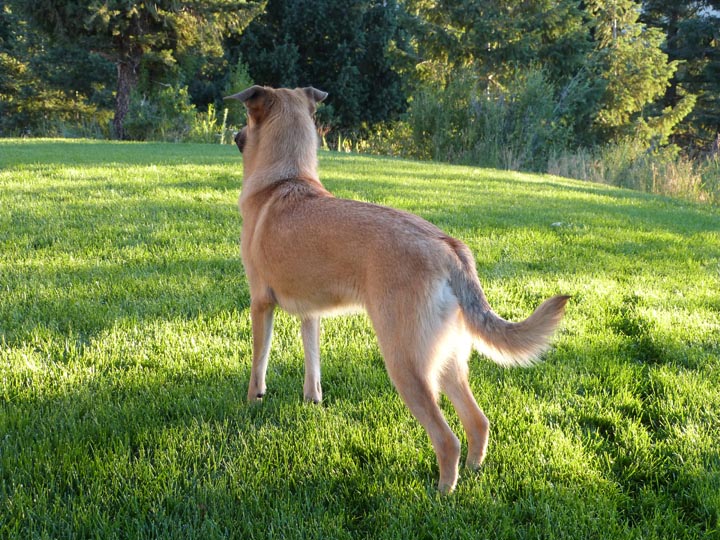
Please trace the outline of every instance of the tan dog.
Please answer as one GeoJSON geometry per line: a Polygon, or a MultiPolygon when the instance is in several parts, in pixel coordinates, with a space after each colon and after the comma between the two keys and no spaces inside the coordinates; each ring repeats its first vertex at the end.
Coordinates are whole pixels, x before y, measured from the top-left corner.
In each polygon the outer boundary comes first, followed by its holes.
{"type": "Polygon", "coordinates": [[[255,86],[228,98],[243,101],[248,111],[248,124],[235,138],[243,157],[244,175],[239,205],[243,220],[241,250],[250,288],[253,341],[253,360],[247,399],[262,399],[266,390],[265,378],[272,332],[273,312],[276,305],[300,317],[305,357],[304,397],[313,402],[321,401],[319,350],[319,317],[350,308],[364,308],[372,321],[390,378],[414,416],[427,430],[439,463],[439,490],[451,492],[457,483],[460,443],[446,422],[437,403],[439,391],[446,394],[457,411],[468,438],[467,466],[477,469],[485,456],[490,423],[477,405],[469,387],[467,361],[473,345],[498,364],[529,366],[547,348],[548,340],[561,319],[568,296],[556,296],[542,303],[530,317],[519,324],[506,321],[492,311],[483,293],[469,248],[428,222],[412,214],[371,204],[334,198],[321,184],[317,170],[317,136],[313,120],[316,105],[328,95],[313,88],[289,90],[255,86]]]}

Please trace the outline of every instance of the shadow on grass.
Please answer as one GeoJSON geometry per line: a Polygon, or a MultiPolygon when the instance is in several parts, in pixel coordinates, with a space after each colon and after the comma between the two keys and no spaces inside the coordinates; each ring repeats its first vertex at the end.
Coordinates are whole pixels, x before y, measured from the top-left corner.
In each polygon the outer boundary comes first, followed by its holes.
{"type": "MultiPolygon", "coordinates": [[[[609,313],[610,325],[601,329],[624,336],[618,349],[589,348],[564,354],[625,367],[641,380],[629,401],[600,407],[589,399],[576,409],[565,408],[556,429],[583,436],[583,448],[598,461],[613,460],[598,472],[601,482],[566,476],[524,479],[520,464],[508,460],[474,475],[464,472],[455,498],[435,499],[436,466],[430,445],[398,400],[375,354],[360,368],[355,354],[334,353],[323,364],[327,404],[321,408],[301,404],[302,366],[300,353],[292,356],[293,363],[271,360],[270,393],[261,406],[246,405],[248,357],[230,356],[231,368],[215,357],[169,366],[126,362],[74,384],[56,380],[57,387],[35,388],[29,376],[23,391],[2,402],[0,495],[4,509],[0,530],[22,536],[154,536],[406,537],[410,530],[419,538],[472,537],[491,531],[498,537],[551,537],[558,531],[575,538],[620,536],[635,528],[635,537],[663,523],[677,523],[676,531],[717,530],[717,513],[698,511],[719,476],[716,456],[704,455],[709,471],[685,467],[667,444],[666,418],[650,406],[664,399],[647,380],[647,370],[675,362],[670,344],[654,338],[630,297],[609,313]]],[[[74,359],[83,360],[84,344],[128,318],[142,329],[157,321],[213,317],[248,306],[247,288],[237,259],[201,253],[202,241],[178,254],[171,239],[205,229],[207,215],[191,204],[152,205],[155,215],[180,216],[181,231],[170,228],[155,238],[151,219],[138,223],[144,205],[121,200],[131,217],[102,234],[80,216],[89,206],[80,204],[69,210],[81,229],[84,222],[90,250],[107,240],[110,253],[129,255],[126,261],[109,259],[51,267],[52,257],[75,252],[60,236],[36,246],[48,250],[51,259],[13,271],[15,292],[0,310],[4,344],[21,346],[42,327],[52,334],[50,340],[58,349],[77,339],[74,359]],[[123,226],[139,225],[133,237],[122,237],[123,226]],[[124,249],[149,246],[138,255],[124,249]]],[[[472,215],[472,222],[519,230],[512,205],[528,210],[523,222],[537,228],[557,219],[557,208],[589,226],[631,228],[623,202],[642,209],[632,214],[638,227],[675,233],[670,245],[683,254],[683,233],[711,230],[713,215],[673,207],[674,219],[644,206],[645,196],[608,190],[614,199],[606,204],[579,200],[580,208],[570,209],[567,199],[554,210],[546,198],[517,199],[514,194],[496,194],[497,199],[487,200],[486,185],[468,189],[473,200],[449,208],[438,196],[429,176],[422,187],[407,188],[432,221],[463,227],[462,214],[472,215]]],[[[621,258],[637,257],[645,267],[660,264],[667,241],[650,244],[609,238],[605,244],[581,238],[583,230],[565,234],[567,243],[610,253],[616,260],[584,256],[582,260],[610,267],[621,258]]],[[[565,373],[551,370],[507,375],[504,382],[523,397],[544,393],[564,407],[584,398],[578,386],[565,393],[557,388],[565,373]]],[[[582,390],[603,400],[616,383],[598,368],[597,381],[582,390]]],[[[578,268],[572,251],[567,260],[568,277],[580,280],[593,269],[578,268]]],[[[65,369],[62,349],[50,356],[60,373],[65,369]]],[[[388,195],[399,189],[388,181],[380,186],[388,195]]],[[[354,189],[351,181],[331,180],[342,189],[354,189]]],[[[535,447],[528,445],[529,458],[541,457],[535,447]]],[[[139,158],[131,153],[126,159],[135,166],[139,158]]],[[[249,343],[247,331],[235,339],[249,343]]],[[[225,222],[213,221],[213,227],[226,228],[225,222]]]]}
{"type": "MultiPolygon", "coordinates": [[[[664,398],[647,378],[651,366],[625,358],[613,359],[614,349],[597,346],[581,351],[563,350],[557,364],[579,355],[601,362],[585,368],[597,374],[596,387],[576,388],[568,394],[555,386],[563,374],[562,365],[527,371],[503,371],[493,366],[472,369],[499,381],[493,397],[499,408],[508,389],[537,399],[574,404],[551,419],[541,417],[543,431],[560,430],[569,441],[581,434],[580,448],[589,455],[593,475],[574,476],[558,463],[534,466],[530,477],[521,462],[499,461],[503,448],[491,450],[488,463],[480,473],[462,472],[457,494],[447,500],[435,496],[437,468],[430,444],[392,389],[376,350],[369,351],[369,360],[359,361],[338,344],[323,364],[327,403],[319,407],[301,403],[302,361],[298,353],[292,362],[271,360],[270,392],[261,404],[246,404],[248,358],[232,367],[208,357],[206,366],[195,364],[144,369],[137,365],[109,373],[98,373],[77,384],[63,384],[60,389],[24,393],[3,403],[3,437],[0,441],[0,492],[6,502],[0,531],[22,531],[9,537],[88,535],[142,536],[162,531],[162,536],[240,537],[275,536],[286,538],[328,537],[395,538],[410,530],[419,538],[454,538],[491,530],[500,538],[516,538],[519,532],[551,538],[559,526],[568,537],[629,537],[670,522],[674,529],[696,533],[717,527],[717,514],[703,500],[718,474],[718,462],[710,454],[702,458],[715,467],[703,475],[685,466],[664,443],[663,418],[645,416],[658,413],[651,404],[664,398]],[[639,408],[593,401],[604,394],[603,388],[621,390],[611,371],[628,363],[642,381],[635,385],[639,408]]],[[[525,449],[526,458],[536,463],[546,458],[537,440],[525,449]]],[[[616,332],[629,332],[640,323],[621,313],[616,332]]],[[[516,407],[533,406],[532,399],[516,407]]],[[[248,341],[247,331],[236,339],[248,341]]]]}
{"type": "Polygon", "coordinates": [[[87,139],[6,139],[0,141],[2,160],[0,164],[3,168],[18,165],[24,166],[29,163],[38,164],[69,166],[78,165],[110,165],[114,164],[141,165],[164,165],[170,162],[176,164],[221,164],[231,159],[241,164],[235,145],[184,143],[110,141],[87,139]]]}
{"type": "Polygon", "coordinates": [[[221,312],[241,310],[249,306],[247,286],[239,259],[229,259],[220,257],[164,258],[129,263],[102,261],[61,268],[33,266],[14,276],[15,284],[5,298],[0,312],[1,334],[5,343],[10,346],[19,346],[31,340],[37,330],[50,331],[62,341],[63,337],[78,340],[78,344],[90,342],[94,336],[111,328],[120,320],[132,320],[138,323],[154,320],[190,319],[202,314],[210,318],[221,312]],[[36,287],[33,291],[21,290],[18,282],[26,279],[36,287]]]}

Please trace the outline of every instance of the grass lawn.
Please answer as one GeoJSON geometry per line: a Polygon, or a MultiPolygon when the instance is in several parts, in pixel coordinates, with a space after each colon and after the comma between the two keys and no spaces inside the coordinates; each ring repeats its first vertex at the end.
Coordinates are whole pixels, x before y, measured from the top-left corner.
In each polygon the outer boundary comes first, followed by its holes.
{"type": "MultiPolygon", "coordinates": [[[[368,320],[362,315],[324,320],[321,342],[324,401],[319,407],[302,403],[303,365],[298,321],[278,313],[265,402],[250,406],[245,401],[250,361],[249,295],[239,256],[240,219],[236,207],[242,172],[240,154],[231,146],[0,139],[0,538],[508,538],[720,538],[720,210],[614,188],[545,176],[322,152],[321,178],[335,195],[390,205],[420,214],[471,246],[490,303],[505,318],[524,319],[543,298],[560,293],[573,294],[566,319],[545,362],[531,369],[502,369],[475,354],[471,363],[471,386],[492,424],[489,454],[479,473],[462,470],[456,493],[446,498],[436,495],[437,467],[429,440],[391,387],[368,320]]],[[[452,427],[461,435],[460,424],[448,402],[442,401],[452,427]]]]}

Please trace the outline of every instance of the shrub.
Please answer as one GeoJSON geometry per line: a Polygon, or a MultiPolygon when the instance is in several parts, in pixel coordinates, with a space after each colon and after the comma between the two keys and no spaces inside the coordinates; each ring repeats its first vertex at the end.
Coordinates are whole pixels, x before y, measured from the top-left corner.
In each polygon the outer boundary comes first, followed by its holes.
{"type": "Polygon", "coordinates": [[[171,86],[164,86],[149,96],[138,92],[132,93],[130,108],[125,119],[124,127],[128,138],[139,140],[158,140],[179,142],[187,138],[195,121],[196,109],[190,102],[187,87],[171,86]]]}
{"type": "MultiPolygon", "coordinates": [[[[248,88],[255,84],[249,74],[247,64],[243,61],[242,57],[239,57],[237,63],[231,68],[224,91],[225,96],[232,95],[248,88]]],[[[229,123],[237,125],[243,125],[246,120],[245,109],[242,103],[235,100],[229,100],[225,102],[228,110],[229,123]]]]}
{"type": "Polygon", "coordinates": [[[357,148],[360,152],[378,155],[387,155],[397,157],[411,157],[422,158],[414,144],[412,131],[410,125],[405,121],[398,121],[396,122],[377,125],[368,133],[366,137],[357,142],[357,148]]]}
{"type": "Polygon", "coordinates": [[[544,167],[550,154],[554,151],[565,149],[573,136],[563,119],[563,106],[555,96],[556,90],[541,70],[530,70],[519,75],[505,88],[490,82],[482,89],[472,69],[454,72],[443,89],[430,83],[419,92],[411,103],[407,118],[416,150],[413,157],[474,164],[491,167],[538,170],[544,167]]]}

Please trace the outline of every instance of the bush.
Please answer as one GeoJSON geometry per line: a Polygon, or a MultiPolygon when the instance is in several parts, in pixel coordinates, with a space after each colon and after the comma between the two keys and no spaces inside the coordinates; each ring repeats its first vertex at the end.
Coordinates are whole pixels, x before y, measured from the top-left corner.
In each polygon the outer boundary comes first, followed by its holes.
{"type": "Polygon", "coordinates": [[[222,122],[218,121],[216,110],[213,104],[209,104],[206,112],[198,112],[191,127],[187,141],[201,143],[217,143],[224,144],[232,141],[231,131],[227,125],[228,108],[224,109],[222,122]]]}
{"type": "Polygon", "coordinates": [[[186,140],[195,121],[196,111],[194,106],[190,102],[187,87],[171,86],[165,86],[156,92],[150,95],[141,94],[137,92],[132,93],[130,108],[124,122],[124,127],[128,137],[137,140],[157,140],[177,142],[186,140]]]}
{"type": "MultiPolygon", "coordinates": [[[[358,151],[376,155],[387,155],[397,157],[412,157],[421,158],[414,143],[412,131],[408,122],[402,121],[398,121],[393,123],[380,124],[370,131],[365,138],[357,141],[356,147],[358,151]]],[[[329,147],[323,138],[324,147],[329,147]]]]}
{"type": "Polygon", "coordinates": [[[420,91],[411,103],[407,116],[415,149],[412,157],[481,165],[491,167],[538,170],[543,168],[552,152],[565,149],[572,137],[572,133],[563,120],[561,103],[555,98],[556,90],[541,70],[530,70],[519,75],[505,88],[490,82],[482,89],[472,70],[468,69],[451,74],[450,80],[443,88],[430,84],[420,91]]]}
{"type": "MultiPolygon", "coordinates": [[[[240,56],[235,66],[231,68],[224,91],[224,95],[227,96],[235,94],[249,88],[255,84],[249,74],[247,65],[240,56]]],[[[242,103],[235,100],[228,100],[225,102],[229,115],[229,123],[237,125],[243,125],[246,121],[246,117],[245,108],[242,103]]]]}

